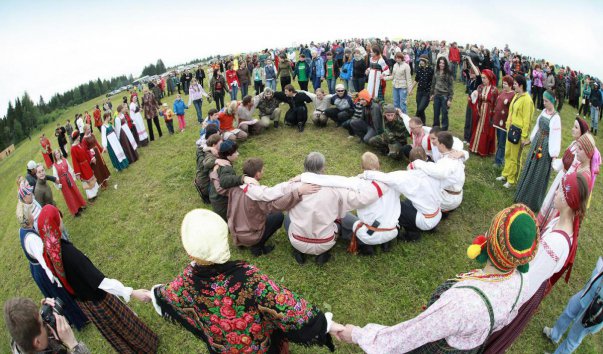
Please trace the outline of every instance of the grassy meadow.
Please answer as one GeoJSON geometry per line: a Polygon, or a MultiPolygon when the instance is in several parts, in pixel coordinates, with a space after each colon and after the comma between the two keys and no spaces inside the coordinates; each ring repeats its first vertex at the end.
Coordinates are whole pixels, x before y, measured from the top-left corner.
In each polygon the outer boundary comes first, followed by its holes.
{"type": "MultiPolygon", "coordinates": [[[[232,258],[248,260],[291,289],[300,293],[324,310],[333,312],[335,321],[363,325],[370,322],[391,325],[416,316],[439,284],[456,274],[477,267],[466,255],[466,250],[474,236],[485,231],[496,212],[512,204],[514,190],[506,190],[495,179],[499,172],[492,167],[493,159],[472,155],[467,163],[464,201],[460,208],[438,226],[436,232],[425,233],[419,243],[397,243],[390,253],[369,257],[354,256],[346,253],[344,244],[335,245],[332,260],[322,268],[311,261],[302,266],[297,265],[291,254],[292,249],[282,228],[271,240],[277,247],[271,255],[255,258],[248,252],[232,248],[232,258]]],[[[73,241],[108,277],[119,279],[127,286],[144,289],[173,279],[189,261],[180,244],[179,226],[183,216],[193,208],[210,208],[202,203],[192,183],[195,172],[195,143],[199,130],[193,106],[186,113],[187,129],[170,137],[162,121],[163,136],[140,150],[140,160],[121,173],[111,168],[110,188],[100,193],[97,201],[77,219],[68,214],[64,220],[73,241]]],[[[320,151],[327,157],[327,173],[351,176],[360,172],[360,156],[369,147],[354,140],[346,139],[347,133],[330,122],[327,128],[316,128],[310,122],[302,135],[292,128],[270,129],[262,135],[253,137],[242,145],[240,158],[235,167],[240,173],[242,161],[249,157],[262,157],[266,164],[263,184],[272,185],[291,178],[302,171],[303,159],[310,151],[320,151]]],[[[18,225],[15,218],[16,192],[15,177],[25,174],[27,160],[42,161],[38,139],[40,132],[35,132],[31,139],[17,145],[15,153],[0,163],[0,273],[4,279],[0,284],[0,303],[13,296],[24,296],[39,300],[41,294],[32,279],[18,237],[18,225]]],[[[603,194],[598,181],[587,217],[580,233],[580,245],[570,283],[560,282],[542,304],[537,314],[509,353],[540,353],[556,349],[541,333],[544,325],[552,326],[570,297],[583,286],[603,249],[603,242],[596,230],[603,229],[602,206],[603,194]]],[[[206,345],[184,329],[161,319],[150,305],[131,300],[130,307],[160,336],[160,353],[206,353],[206,345]]],[[[451,132],[462,138],[466,100],[463,85],[455,83],[456,96],[449,114],[451,132]]],[[[76,335],[95,353],[109,353],[113,350],[92,324],[76,335]]],[[[562,110],[563,133],[562,150],[568,146],[575,110],[566,104],[562,110]]],[[[585,338],[577,353],[603,353],[603,334],[585,338]]],[[[79,112],[89,111],[105,97],[99,98],[66,110],[59,120],[62,124],[79,112]]],[[[0,352],[8,352],[9,338],[3,322],[0,318],[0,352]]],[[[383,156],[382,167],[386,172],[403,168],[400,163],[383,156]]],[[[295,346],[291,350],[296,353],[327,353],[326,349],[295,346]]],[[[41,130],[50,137],[54,148],[59,148],[53,133],[56,125],[54,121],[41,130]]],[[[338,352],[360,353],[360,347],[337,343],[338,352]]],[[[53,188],[54,197],[62,211],[66,208],[61,192],[53,188]]],[[[415,96],[409,96],[409,113],[415,113],[415,96]]],[[[432,124],[433,108],[431,103],[427,110],[428,124],[432,124]]],[[[387,84],[386,101],[391,102],[391,83],[387,84]]],[[[170,107],[176,95],[163,99],[170,107]]],[[[115,108],[122,94],[111,98],[115,108]]],[[[203,112],[215,106],[204,101],[203,112]]]]}

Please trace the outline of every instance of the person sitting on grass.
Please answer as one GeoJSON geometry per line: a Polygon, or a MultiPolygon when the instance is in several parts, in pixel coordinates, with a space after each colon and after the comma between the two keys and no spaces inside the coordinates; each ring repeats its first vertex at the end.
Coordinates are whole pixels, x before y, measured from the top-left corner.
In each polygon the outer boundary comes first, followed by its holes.
{"type": "Polygon", "coordinates": [[[289,210],[301,201],[303,195],[312,194],[319,190],[319,187],[302,184],[295,188],[289,188],[289,191],[282,196],[271,201],[254,200],[248,195],[248,191],[252,185],[258,185],[264,174],[264,164],[262,160],[257,158],[250,158],[243,163],[243,174],[251,178],[248,183],[225,190],[220,187],[219,183],[213,183],[219,194],[228,195],[228,224],[235,246],[241,246],[250,247],[251,253],[256,256],[269,253],[274,249],[274,245],[265,245],[269,238],[282,227],[284,217],[282,211],[289,210]]]}
{"type": "MultiPolygon", "coordinates": [[[[340,225],[336,223],[336,219],[344,218],[349,211],[367,206],[375,202],[381,195],[381,187],[378,182],[374,184],[368,183],[355,190],[341,188],[323,187],[316,193],[304,197],[301,202],[290,210],[285,220],[285,227],[290,241],[294,249],[294,257],[299,264],[305,263],[306,255],[316,255],[316,261],[318,265],[324,265],[331,257],[330,250],[335,244],[337,235],[341,233],[340,225]]],[[[321,153],[311,152],[304,160],[304,171],[321,175],[325,168],[325,158],[321,153]]]]}
{"type": "MultiPolygon", "coordinates": [[[[358,252],[363,255],[371,255],[375,253],[374,247],[380,245],[383,252],[389,252],[392,241],[397,237],[399,232],[397,227],[400,210],[399,194],[385,185],[355,177],[349,178],[338,176],[330,176],[311,173],[303,173],[300,178],[301,182],[316,184],[320,186],[345,188],[355,190],[372,187],[377,188],[379,197],[375,202],[359,208],[356,216],[348,212],[345,217],[341,219],[342,239],[350,241],[348,252],[353,253],[358,252]]],[[[379,159],[373,152],[366,152],[362,155],[361,164],[363,170],[379,171],[380,167],[379,159]]]]}
{"type": "Polygon", "coordinates": [[[315,109],[312,113],[312,121],[315,126],[319,127],[323,127],[327,125],[328,119],[325,112],[329,106],[332,94],[326,94],[322,88],[318,88],[314,94],[309,92],[303,91],[299,91],[304,93],[309,96],[312,100],[315,109]]]}
{"type": "Polygon", "coordinates": [[[274,97],[280,101],[289,104],[290,109],[287,112],[285,116],[285,124],[291,126],[298,127],[299,132],[303,132],[307,121],[307,109],[306,104],[312,102],[311,98],[305,93],[296,91],[294,87],[290,84],[285,86],[284,92],[275,92],[274,97]]]}
{"type": "Polygon", "coordinates": [[[196,176],[194,183],[200,196],[205,204],[210,204],[209,193],[210,183],[210,179],[209,175],[215,166],[215,162],[218,157],[219,151],[219,147],[222,142],[222,138],[218,131],[213,129],[213,127],[207,130],[208,137],[206,141],[206,147],[204,148],[197,147],[197,161],[196,176]]]}
{"type": "Polygon", "coordinates": [[[383,154],[396,159],[400,159],[402,156],[401,150],[403,145],[405,146],[409,135],[401,115],[396,110],[394,106],[390,104],[386,104],[383,109],[384,123],[384,130],[381,134],[371,137],[368,142],[368,144],[378,149],[383,154]]]}
{"type": "Polygon", "coordinates": [[[191,261],[175,279],[167,283],[154,286],[151,292],[153,306],[160,316],[179,324],[205,343],[210,353],[285,353],[289,351],[289,342],[309,346],[325,346],[331,351],[335,350],[329,332],[333,314],[323,312],[300,295],[283,286],[254,266],[243,261],[230,259],[227,224],[216,214],[206,209],[195,209],[186,214],[182,222],[181,237],[183,247],[191,261]]]}

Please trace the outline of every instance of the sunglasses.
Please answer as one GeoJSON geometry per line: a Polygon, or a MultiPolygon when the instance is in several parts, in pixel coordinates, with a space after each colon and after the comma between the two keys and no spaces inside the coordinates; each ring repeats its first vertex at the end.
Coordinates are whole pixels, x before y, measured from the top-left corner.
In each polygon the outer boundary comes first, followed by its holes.
{"type": "Polygon", "coordinates": [[[336,90],[336,92],[345,92],[345,90],[336,90]]]}

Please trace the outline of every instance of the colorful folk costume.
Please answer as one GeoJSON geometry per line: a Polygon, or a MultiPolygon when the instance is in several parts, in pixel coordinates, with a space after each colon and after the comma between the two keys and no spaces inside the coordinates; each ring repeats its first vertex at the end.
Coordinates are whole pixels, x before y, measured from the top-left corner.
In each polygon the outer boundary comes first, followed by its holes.
{"type": "Polygon", "coordinates": [[[539,224],[542,228],[546,227],[551,220],[559,215],[559,211],[554,208],[553,202],[555,194],[564,176],[575,172],[587,174],[590,178],[589,189],[589,196],[593,191],[594,183],[599,172],[599,168],[601,161],[601,157],[599,152],[595,145],[592,135],[588,134],[588,126],[584,120],[578,118],[581,125],[581,136],[572,142],[565,152],[562,158],[554,161],[553,168],[559,172],[549,188],[538,215],[539,224]],[[579,146],[584,151],[590,162],[584,167],[576,155],[576,151],[579,146]],[[582,124],[584,124],[584,130],[582,130],[582,124]]]}
{"type": "Polygon", "coordinates": [[[181,231],[183,246],[193,262],[186,266],[183,272],[168,284],[155,286],[152,291],[154,307],[160,315],[180,324],[204,342],[210,353],[288,353],[288,341],[304,345],[325,345],[333,352],[334,348],[329,332],[332,314],[323,312],[299,295],[278,284],[254,266],[242,261],[230,261],[227,226],[220,216],[208,210],[197,209],[188,213],[183,220],[181,231]]]}
{"type": "Polygon", "coordinates": [[[52,165],[54,161],[54,159],[52,153],[52,149],[50,140],[45,136],[41,136],[40,142],[42,149],[42,153],[46,168],[49,169],[52,165]]]}
{"type": "Polygon", "coordinates": [[[505,147],[504,166],[501,176],[505,178],[510,185],[516,184],[522,163],[521,159],[522,153],[522,146],[521,142],[528,139],[531,121],[534,111],[534,105],[530,96],[527,92],[520,95],[515,95],[510,105],[508,118],[506,124],[507,136],[511,128],[515,130],[519,129],[521,134],[519,141],[517,143],[513,143],[507,139],[505,147]]]}
{"type": "Polygon", "coordinates": [[[106,278],[102,272],[80,251],[70,242],[61,239],[61,219],[55,206],[47,206],[42,209],[38,222],[41,237],[44,244],[44,258],[53,274],[61,283],[66,291],[75,298],[79,306],[90,321],[95,324],[99,331],[118,353],[153,353],[157,352],[158,336],[144,324],[132,310],[116,296],[122,296],[128,303],[132,292],[132,288],[126,287],[118,280],[106,278]]]}
{"type": "Polygon", "coordinates": [[[484,268],[457,275],[454,279],[450,279],[437,288],[431,298],[425,311],[414,318],[390,327],[370,323],[363,328],[355,327],[352,332],[352,341],[357,344],[367,353],[480,353],[491,334],[506,325],[517,313],[518,305],[525,298],[525,286],[522,272],[527,271],[527,263],[535,256],[538,245],[538,231],[533,213],[526,206],[516,204],[501,211],[495,216],[487,233],[477,237],[467,251],[468,256],[486,264],[484,268]]]}
{"type": "Polygon", "coordinates": [[[75,174],[82,182],[83,187],[89,200],[94,200],[98,194],[99,186],[92,167],[93,161],[96,162],[96,158],[94,150],[87,149],[86,144],[81,142],[80,137],[80,132],[76,130],[72,134],[72,136],[74,143],[71,148],[71,152],[73,167],[75,174]]]}
{"type": "Polygon", "coordinates": [[[79,215],[80,210],[86,207],[86,203],[79,190],[76,184],[74,172],[66,159],[61,157],[59,160],[55,161],[53,168],[53,175],[58,179],[60,184],[62,185],[61,190],[67,206],[71,214],[74,216],[79,215]]]}
{"type": "Polygon", "coordinates": [[[134,129],[132,129],[132,134],[137,135],[139,144],[141,146],[148,146],[148,134],[144,124],[144,120],[141,113],[140,109],[137,103],[133,101],[129,104],[130,112],[130,116],[134,125],[134,129]]]}
{"type": "Polygon", "coordinates": [[[376,98],[383,101],[385,88],[385,81],[382,77],[390,74],[389,68],[382,56],[377,59],[371,57],[369,62],[368,75],[368,85],[367,89],[372,99],[376,98]]]}
{"type": "Polygon", "coordinates": [[[580,188],[588,189],[588,178],[582,174],[572,173],[564,176],[558,193],[562,193],[567,205],[573,212],[572,229],[569,233],[559,228],[558,222],[559,218],[552,219],[546,227],[541,229],[541,234],[539,240],[541,247],[539,252],[529,265],[529,270],[526,274],[526,284],[527,300],[519,303],[520,309],[516,318],[498,333],[494,334],[492,340],[487,346],[486,352],[502,353],[516,340],[535,313],[545,296],[549,293],[556,282],[564,275],[567,283],[570,276],[577,250],[580,224],[583,217],[579,212],[581,203],[580,194],[580,188]]]}
{"type": "Polygon", "coordinates": [[[104,124],[101,128],[102,144],[103,148],[107,150],[109,154],[112,164],[117,171],[121,171],[129,166],[129,162],[126,156],[113,127],[111,124],[104,124]]]}
{"type": "MultiPolygon", "coordinates": [[[[515,202],[527,204],[535,213],[539,211],[545,196],[550,176],[553,158],[555,158],[559,155],[561,142],[561,120],[559,114],[555,111],[551,114],[545,109],[541,113],[530,135],[531,147],[526,159],[517,187],[515,198],[515,202]]],[[[544,97],[555,104],[555,100],[550,93],[545,92],[544,97]]]]}
{"type": "Polygon", "coordinates": [[[128,126],[126,118],[123,114],[119,114],[115,119],[115,131],[119,139],[120,143],[129,162],[131,164],[138,160],[138,154],[137,150],[138,146],[131,131],[128,126]]]}
{"type": "Polygon", "coordinates": [[[473,122],[472,126],[473,130],[470,145],[470,151],[483,156],[489,156],[495,152],[496,134],[495,129],[492,122],[495,111],[495,105],[499,93],[496,84],[496,78],[491,70],[486,69],[481,72],[488,78],[489,85],[479,85],[477,89],[478,98],[476,110],[477,114],[473,115],[473,122]]]}
{"type": "Polygon", "coordinates": [[[91,166],[97,181],[98,185],[102,188],[106,188],[111,174],[102,155],[103,148],[98,142],[91,130],[88,135],[84,135],[82,146],[87,150],[92,151],[96,161],[91,166]]]}
{"type": "MultiPolygon", "coordinates": [[[[29,266],[32,277],[45,298],[60,298],[63,302],[63,308],[65,316],[71,325],[75,327],[79,330],[83,328],[88,321],[86,317],[73,299],[62,286],[60,287],[58,282],[49,268],[44,257],[44,245],[38,233],[33,229],[35,208],[34,204],[25,204],[22,198],[33,193],[33,188],[24,180],[20,185],[18,193],[19,198],[17,208],[17,218],[21,226],[20,231],[20,242],[26,258],[29,262],[29,266]]],[[[39,216],[40,209],[37,213],[39,216]]]]}

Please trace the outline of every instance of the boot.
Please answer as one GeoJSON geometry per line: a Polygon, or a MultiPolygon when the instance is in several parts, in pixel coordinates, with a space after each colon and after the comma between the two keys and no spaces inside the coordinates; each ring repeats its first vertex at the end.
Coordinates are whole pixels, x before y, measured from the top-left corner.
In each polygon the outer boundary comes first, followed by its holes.
{"type": "Polygon", "coordinates": [[[328,251],[326,252],[316,256],[316,261],[317,265],[321,266],[325,264],[330,260],[331,256],[330,252],[328,251]]]}
{"type": "Polygon", "coordinates": [[[301,134],[303,132],[305,127],[304,123],[300,123],[302,122],[298,123],[298,130],[301,134]]]}
{"type": "Polygon", "coordinates": [[[279,128],[279,121],[275,120],[274,123],[274,128],[279,128]]]}
{"type": "Polygon", "coordinates": [[[303,265],[305,263],[306,259],[306,255],[296,250],[294,250],[294,257],[296,261],[299,265],[303,265]]]}
{"type": "Polygon", "coordinates": [[[391,245],[392,241],[391,241],[381,244],[381,250],[383,253],[387,253],[390,252],[391,248],[391,245]]]}

